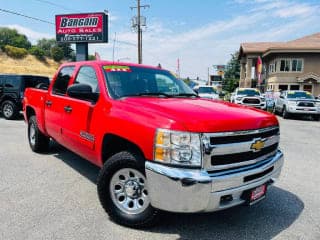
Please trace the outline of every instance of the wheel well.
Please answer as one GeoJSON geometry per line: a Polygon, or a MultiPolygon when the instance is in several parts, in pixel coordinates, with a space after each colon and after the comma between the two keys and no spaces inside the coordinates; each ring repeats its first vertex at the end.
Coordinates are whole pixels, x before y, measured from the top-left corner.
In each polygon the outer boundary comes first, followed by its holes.
{"type": "Polygon", "coordinates": [[[17,104],[15,100],[9,96],[5,96],[2,100],[1,98],[1,103],[0,104],[1,106],[3,102],[8,100],[14,102],[12,103],[17,104]]]}
{"type": "Polygon", "coordinates": [[[140,155],[141,156],[145,159],[142,151],[137,145],[133,143],[128,140],[113,134],[108,134],[104,136],[102,148],[102,159],[103,163],[110,157],[115,154],[122,151],[128,151],[128,150],[140,155]]]}
{"type": "Polygon", "coordinates": [[[33,108],[29,107],[26,108],[26,113],[27,119],[28,121],[30,117],[34,115],[36,115],[36,114],[33,108]]]}

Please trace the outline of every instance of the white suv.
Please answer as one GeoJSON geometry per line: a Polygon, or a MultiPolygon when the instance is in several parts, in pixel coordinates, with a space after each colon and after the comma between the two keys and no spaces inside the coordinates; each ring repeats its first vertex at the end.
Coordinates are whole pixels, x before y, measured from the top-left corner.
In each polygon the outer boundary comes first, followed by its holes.
{"type": "Polygon", "coordinates": [[[238,104],[240,104],[257,108],[262,109],[266,109],[266,101],[264,97],[261,94],[259,90],[252,88],[237,88],[234,93],[231,94],[230,102],[238,104]]]}
{"type": "Polygon", "coordinates": [[[219,95],[216,89],[212,86],[202,85],[197,85],[199,86],[195,86],[193,89],[199,96],[203,98],[214,99],[219,99],[219,95]]]}

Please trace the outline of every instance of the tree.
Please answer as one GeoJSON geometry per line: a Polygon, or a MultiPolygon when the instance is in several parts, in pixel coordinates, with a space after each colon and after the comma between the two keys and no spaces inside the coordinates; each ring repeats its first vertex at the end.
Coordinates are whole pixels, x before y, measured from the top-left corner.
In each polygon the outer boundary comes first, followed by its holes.
{"type": "Polygon", "coordinates": [[[223,90],[230,92],[232,92],[238,87],[240,78],[240,63],[238,59],[239,52],[235,52],[234,54],[231,54],[231,58],[227,64],[226,69],[224,76],[223,86],[223,90]]]}
{"type": "Polygon", "coordinates": [[[0,47],[3,51],[5,46],[7,45],[19,48],[29,49],[31,47],[31,43],[30,43],[25,35],[21,34],[19,34],[17,30],[8,28],[0,27],[0,47]]]}
{"type": "Polygon", "coordinates": [[[62,60],[64,58],[64,54],[63,50],[59,47],[57,46],[53,46],[55,47],[51,48],[51,55],[54,60],[58,62],[62,60]]]}
{"type": "Polygon", "coordinates": [[[44,51],[45,56],[50,57],[51,57],[51,50],[55,45],[56,47],[57,43],[55,39],[49,39],[43,38],[39,40],[38,41],[36,46],[44,51]]]}

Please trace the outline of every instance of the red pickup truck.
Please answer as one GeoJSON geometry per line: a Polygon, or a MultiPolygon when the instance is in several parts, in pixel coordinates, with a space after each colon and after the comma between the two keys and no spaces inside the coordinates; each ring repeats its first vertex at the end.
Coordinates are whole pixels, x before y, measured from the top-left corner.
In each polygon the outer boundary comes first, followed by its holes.
{"type": "Polygon", "coordinates": [[[97,182],[98,195],[102,205],[111,218],[118,223],[133,227],[145,226],[154,222],[161,210],[187,213],[216,211],[242,204],[252,204],[263,199],[269,186],[279,177],[283,163],[283,154],[278,148],[280,135],[278,122],[275,116],[260,110],[221,101],[201,98],[182,81],[177,79],[167,70],[149,66],[103,61],[88,61],[64,64],[59,68],[47,90],[41,89],[27,89],[24,98],[24,117],[28,125],[28,138],[31,149],[36,152],[44,152],[48,150],[50,138],[82,157],[101,167],[97,182]]]}

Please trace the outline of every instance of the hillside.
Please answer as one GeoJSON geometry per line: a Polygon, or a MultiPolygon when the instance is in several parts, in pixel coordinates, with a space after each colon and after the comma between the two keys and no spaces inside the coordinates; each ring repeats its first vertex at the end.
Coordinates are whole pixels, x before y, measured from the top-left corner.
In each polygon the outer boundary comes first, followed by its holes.
{"type": "Polygon", "coordinates": [[[4,53],[0,52],[0,73],[4,73],[25,74],[41,75],[48,76],[50,79],[58,68],[60,64],[56,62],[51,59],[46,59],[46,61],[44,62],[40,61],[35,57],[31,55],[29,55],[26,57],[22,59],[14,59],[9,57],[4,53]]]}

